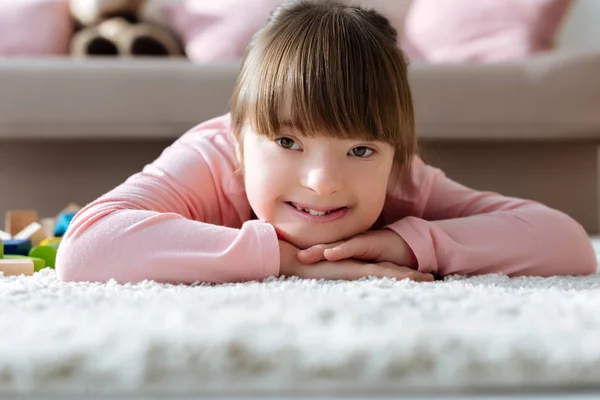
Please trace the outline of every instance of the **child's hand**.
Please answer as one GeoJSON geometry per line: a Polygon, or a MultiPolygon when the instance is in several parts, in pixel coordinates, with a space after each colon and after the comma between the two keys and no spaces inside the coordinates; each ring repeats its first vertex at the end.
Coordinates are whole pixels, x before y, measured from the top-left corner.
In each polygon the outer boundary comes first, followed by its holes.
{"type": "Polygon", "coordinates": [[[355,280],[370,276],[395,278],[399,280],[404,279],[410,279],[416,281],[434,281],[433,274],[419,272],[407,267],[394,264],[390,262],[380,262],[372,263],[349,259],[345,259],[337,261],[321,261],[308,265],[303,263],[298,260],[298,255],[299,249],[287,242],[279,240],[281,258],[280,275],[289,276],[296,276],[301,278],[314,279],[345,280],[355,280]]]}
{"type": "Polygon", "coordinates": [[[380,262],[388,262],[399,266],[408,267],[414,269],[418,269],[418,262],[412,250],[401,236],[391,230],[385,229],[374,231],[369,231],[347,240],[325,245],[317,245],[304,250],[299,251],[298,258],[303,264],[312,264],[321,261],[337,261],[345,259],[352,259],[379,263],[380,262]]]}

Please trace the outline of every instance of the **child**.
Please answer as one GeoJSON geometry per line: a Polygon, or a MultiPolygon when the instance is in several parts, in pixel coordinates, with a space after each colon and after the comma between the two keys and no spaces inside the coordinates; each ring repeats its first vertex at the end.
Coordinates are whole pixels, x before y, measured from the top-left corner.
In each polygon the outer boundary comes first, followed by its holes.
{"type": "Polygon", "coordinates": [[[198,125],[165,150],[157,160],[77,213],[59,247],[57,275],[65,281],[102,281],[135,282],[147,279],[172,283],[212,282],[216,283],[255,280],[278,275],[333,279],[356,279],[368,276],[404,278],[425,281],[448,274],[571,275],[594,273],[596,266],[595,254],[584,229],[567,215],[535,202],[472,190],[447,178],[442,171],[426,164],[417,155],[413,108],[405,60],[396,43],[396,32],[385,18],[373,11],[326,1],[305,0],[289,3],[274,11],[267,26],[254,37],[247,50],[231,103],[231,113],[198,125]]]}

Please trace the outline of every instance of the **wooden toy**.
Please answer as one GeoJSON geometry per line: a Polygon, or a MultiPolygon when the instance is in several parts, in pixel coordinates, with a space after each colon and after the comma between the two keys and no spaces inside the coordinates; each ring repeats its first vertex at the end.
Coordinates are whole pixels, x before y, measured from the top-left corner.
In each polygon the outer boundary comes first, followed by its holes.
{"type": "Polygon", "coordinates": [[[76,214],[76,212],[65,212],[60,214],[57,220],[54,231],[54,237],[62,237],[66,232],[72,220],[76,214]]]}
{"type": "Polygon", "coordinates": [[[45,239],[38,245],[47,246],[49,246],[48,245],[57,249],[62,240],[62,237],[49,237],[45,239]]]}
{"type": "Polygon", "coordinates": [[[30,239],[32,246],[36,246],[43,240],[47,237],[41,224],[37,222],[33,222],[14,236],[14,239],[30,239]]]}
{"type": "Polygon", "coordinates": [[[8,276],[23,275],[29,276],[33,275],[34,269],[34,264],[33,260],[28,258],[16,259],[12,259],[2,258],[0,261],[0,272],[4,272],[4,276],[8,276]]]}
{"type": "Polygon", "coordinates": [[[66,213],[75,212],[75,213],[81,210],[81,206],[75,203],[69,203],[56,217],[55,219],[58,219],[58,216],[62,213],[66,213]]]}
{"type": "Polygon", "coordinates": [[[36,246],[42,242],[47,237],[43,227],[39,222],[33,222],[28,225],[20,232],[13,236],[10,235],[6,232],[0,230],[0,241],[9,242],[11,246],[16,246],[17,243],[13,241],[20,241],[28,239],[31,243],[31,246],[36,246]]]}
{"type": "Polygon", "coordinates": [[[12,235],[11,235],[8,233],[0,230],[0,241],[8,240],[12,239],[12,235]]]}
{"type": "Polygon", "coordinates": [[[4,254],[15,255],[28,255],[32,247],[30,239],[10,239],[12,240],[3,241],[4,247],[4,254]]]}
{"type": "Polygon", "coordinates": [[[57,248],[50,245],[43,246],[39,245],[32,248],[29,252],[28,256],[43,259],[45,262],[47,267],[55,268],[56,256],[57,252],[57,248]]]}
{"type": "Polygon", "coordinates": [[[14,236],[25,228],[32,223],[38,221],[38,216],[37,211],[33,210],[11,210],[6,213],[5,224],[5,231],[11,235],[14,236]]]}
{"type": "Polygon", "coordinates": [[[7,255],[3,258],[8,260],[21,259],[29,259],[33,261],[34,267],[34,272],[38,272],[46,267],[46,265],[45,260],[39,258],[20,255],[7,255]]]}
{"type": "Polygon", "coordinates": [[[43,229],[44,229],[45,237],[52,237],[54,234],[54,229],[56,221],[56,218],[42,218],[40,221],[41,224],[43,229]]]}
{"type": "Polygon", "coordinates": [[[22,273],[29,275],[46,267],[55,268],[57,250],[72,219],[81,208],[77,203],[70,203],[62,210],[56,218],[44,218],[38,221],[38,213],[34,210],[11,210],[6,213],[6,232],[0,230],[0,259],[2,263],[0,271],[4,271],[6,275],[17,275],[22,273]]]}

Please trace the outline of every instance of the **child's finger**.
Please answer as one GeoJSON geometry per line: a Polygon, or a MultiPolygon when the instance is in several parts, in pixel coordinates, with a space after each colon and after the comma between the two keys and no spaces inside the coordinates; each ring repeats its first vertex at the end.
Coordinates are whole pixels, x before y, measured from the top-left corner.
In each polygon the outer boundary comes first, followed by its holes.
{"type": "Polygon", "coordinates": [[[378,256],[381,252],[374,247],[370,242],[370,241],[363,237],[356,237],[333,248],[324,250],[323,256],[329,261],[338,261],[344,259],[352,258],[365,261],[376,260],[378,256]]]}
{"type": "Polygon", "coordinates": [[[429,273],[424,273],[416,272],[418,273],[413,273],[411,279],[415,281],[424,282],[431,282],[435,281],[435,279],[433,275],[429,273]]]}
{"type": "Polygon", "coordinates": [[[319,244],[308,248],[304,250],[300,250],[297,255],[299,261],[305,264],[313,264],[317,262],[326,260],[324,256],[324,250],[335,247],[344,242],[336,242],[329,244],[319,244]]]}
{"type": "Polygon", "coordinates": [[[348,246],[340,246],[333,248],[324,250],[323,255],[326,260],[331,261],[338,261],[343,259],[350,258],[347,254],[351,254],[348,249],[348,246]]]}
{"type": "Polygon", "coordinates": [[[305,264],[312,264],[325,259],[323,255],[323,249],[318,247],[314,246],[308,249],[299,251],[297,257],[299,261],[305,264]]]}

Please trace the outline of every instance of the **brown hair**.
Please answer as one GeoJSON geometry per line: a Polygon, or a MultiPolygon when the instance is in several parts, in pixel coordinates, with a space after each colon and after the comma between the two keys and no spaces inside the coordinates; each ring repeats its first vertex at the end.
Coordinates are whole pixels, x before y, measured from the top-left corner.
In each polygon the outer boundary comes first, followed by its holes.
{"type": "Polygon", "coordinates": [[[289,123],[303,134],[311,137],[324,132],[332,137],[387,142],[395,148],[394,165],[399,168],[409,165],[412,155],[417,153],[413,104],[407,76],[407,62],[397,43],[397,33],[388,20],[376,11],[325,0],[291,0],[273,11],[266,26],[253,37],[242,60],[242,67],[231,101],[232,128],[236,139],[241,140],[242,125],[248,123],[254,131],[272,138],[278,137],[280,128],[289,123]]]}

